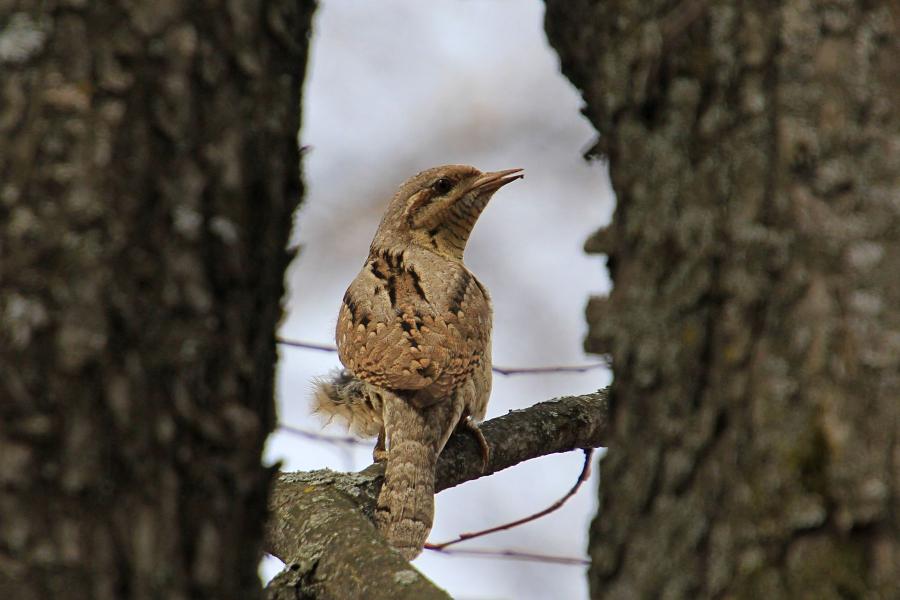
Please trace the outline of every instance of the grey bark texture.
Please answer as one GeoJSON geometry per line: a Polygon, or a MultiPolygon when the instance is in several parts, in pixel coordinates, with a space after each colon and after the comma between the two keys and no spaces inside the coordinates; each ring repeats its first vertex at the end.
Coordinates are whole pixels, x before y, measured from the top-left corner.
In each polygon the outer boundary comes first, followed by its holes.
{"type": "Polygon", "coordinates": [[[583,93],[586,114],[601,135],[594,152],[607,156],[618,204],[612,225],[591,238],[588,248],[608,254],[614,287],[611,297],[590,302],[588,349],[612,355],[615,378],[610,397],[610,449],[601,466],[600,509],[591,529],[591,596],[598,598],[896,598],[900,584],[900,152],[900,5],[896,2],[789,0],[782,2],[608,0],[601,2],[548,0],[545,27],[566,74],[583,93]]]}
{"type": "Polygon", "coordinates": [[[297,139],[300,99],[312,2],[277,0],[238,2],[105,2],[0,0],[0,487],[0,597],[17,599],[252,598],[261,594],[257,573],[271,473],[260,464],[263,443],[274,422],[273,385],[275,342],[292,214],[301,196],[297,139]]]}
{"type": "MultiPolygon", "coordinates": [[[[295,597],[337,600],[383,600],[447,598],[446,593],[427,580],[379,535],[372,523],[378,496],[384,477],[383,465],[375,464],[358,473],[336,473],[329,470],[280,474],[270,500],[271,517],[268,527],[267,550],[284,561],[288,568],[268,586],[270,600],[295,597]]],[[[482,472],[480,447],[472,435],[464,431],[452,435],[438,461],[435,484],[437,492],[507,468],[526,460],[550,454],[604,445],[606,432],[607,392],[602,390],[592,394],[549,401],[483,423],[481,428],[491,448],[491,460],[482,472]]]]}

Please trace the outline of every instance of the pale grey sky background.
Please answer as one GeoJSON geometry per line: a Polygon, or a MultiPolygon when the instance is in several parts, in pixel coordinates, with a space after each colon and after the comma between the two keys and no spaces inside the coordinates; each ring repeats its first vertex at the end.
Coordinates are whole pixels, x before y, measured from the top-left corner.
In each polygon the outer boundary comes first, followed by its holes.
{"type": "MultiPolygon", "coordinates": [[[[304,94],[302,143],[312,147],[303,160],[308,189],[293,238],[303,249],[289,271],[288,314],[279,333],[287,338],[332,344],[337,312],[344,290],[360,267],[388,199],[405,178],[423,169],[446,163],[467,163],[484,170],[523,167],[527,176],[498,192],[476,226],[466,254],[467,265],[490,290],[494,303],[494,362],[506,366],[537,366],[597,362],[581,350],[586,327],[582,313],[589,294],[606,292],[609,280],[602,259],[582,253],[584,239],[611,216],[612,200],[605,164],[587,164],[580,155],[596,135],[580,113],[580,95],[560,73],[556,55],[548,46],[543,30],[543,4],[536,0],[465,0],[356,2],[352,0],[321,0],[314,24],[311,59],[304,94]]],[[[512,520],[544,508],[568,490],[579,473],[583,456],[578,452],[539,459],[437,495],[433,542],[512,520]]],[[[588,597],[583,567],[442,555],[426,551],[413,564],[458,599],[579,599],[588,597]]],[[[561,511],[522,527],[462,544],[461,548],[513,549],[574,557],[585,556],[587,526],[596,509],[597,468],[591,480],[561,511]]],[[[278,375],[279,417],[283,423],[326,433],[345,434],[340,425],[326,427],[308,413],[311,379],[339,366],[337,355],[282,347],[278,375]]],[[[496,377],[487,419],[557,396],[590,392],[608,383],[611,374],[602,370],[579,375],[496,377]]],[[[285,470],[322,469],[357,470],[371,463],[370,449],[323,445],[279,431],[270,439],[267,458],[282,461],[285,470]]],[[[279,561],[269,558],[262,567],[267,578],[277,573],[279,561]]]]}

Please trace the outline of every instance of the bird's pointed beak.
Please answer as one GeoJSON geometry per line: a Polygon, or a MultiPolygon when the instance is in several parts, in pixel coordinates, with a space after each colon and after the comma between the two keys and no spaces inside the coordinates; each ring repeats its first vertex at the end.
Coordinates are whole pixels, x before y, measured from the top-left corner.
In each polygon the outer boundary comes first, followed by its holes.
{"type": "Polygon", "coordinates": [[[477,178],[472,184],[471,189],[480,193],[489,192],[494,192],[503,186],[518,179],[524,178],[523,169],[519,168],[484,173],[477,178]]]}

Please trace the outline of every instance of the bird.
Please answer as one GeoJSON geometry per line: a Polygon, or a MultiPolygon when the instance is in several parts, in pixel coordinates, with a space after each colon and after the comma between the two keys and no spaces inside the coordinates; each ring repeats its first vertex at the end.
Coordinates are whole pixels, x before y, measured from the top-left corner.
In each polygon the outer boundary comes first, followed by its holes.
{"type": "Polygon", "coordinates": [[[488,463],[490,449],[477,424],[484,418],[491,389],[492,304],[487,290],[464,264],[464,251],[473,227],[495,191],[524,176],[522,168],[485,172],[468,165],[445,165],[422,171],[405,181],[390,200],[361,269],[344,294],[339,311],[335,336],[342,369],[317,382],[313,403],[314,412],[344,418],[353,434],[378,438],[372,455],[376,462],[385,462],[385,476],[375,509],[375,525],[393,548],[410,561],[422,551],[433,522],[435,463],[450,436],[458,426],[474,433],[482,449],[482,470],[488,463]]]}

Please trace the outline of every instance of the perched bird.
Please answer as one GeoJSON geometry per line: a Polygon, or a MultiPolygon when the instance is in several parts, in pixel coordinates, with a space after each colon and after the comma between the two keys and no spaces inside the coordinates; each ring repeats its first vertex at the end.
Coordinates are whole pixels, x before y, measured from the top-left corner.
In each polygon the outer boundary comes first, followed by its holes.
{"type": "Polygon", "coordinates": [[[385,480],[377,502],[376,525],[392,546],[409,560],[420,553],[431,528],[434,509],[434,475],[436,460],[456,426],[465,425],[478,436],[486,466],[489,449],[476,423],[484,418],[491,387],[491,341],[492,311],[488,292],[463,263],[464,248],[475,222],[496,190],[522,176],[520,168],[484,173],[471,166],[449,165],[425,170],[404,182],[391,200],[372,243],[364,265],[343,296],[336,331],[339,358],[346,369],[318,383],[314,401],[315,411],[347,419],[352,432],[365,436],[378,436],[373,458],[386,461],[385,480]]]}

